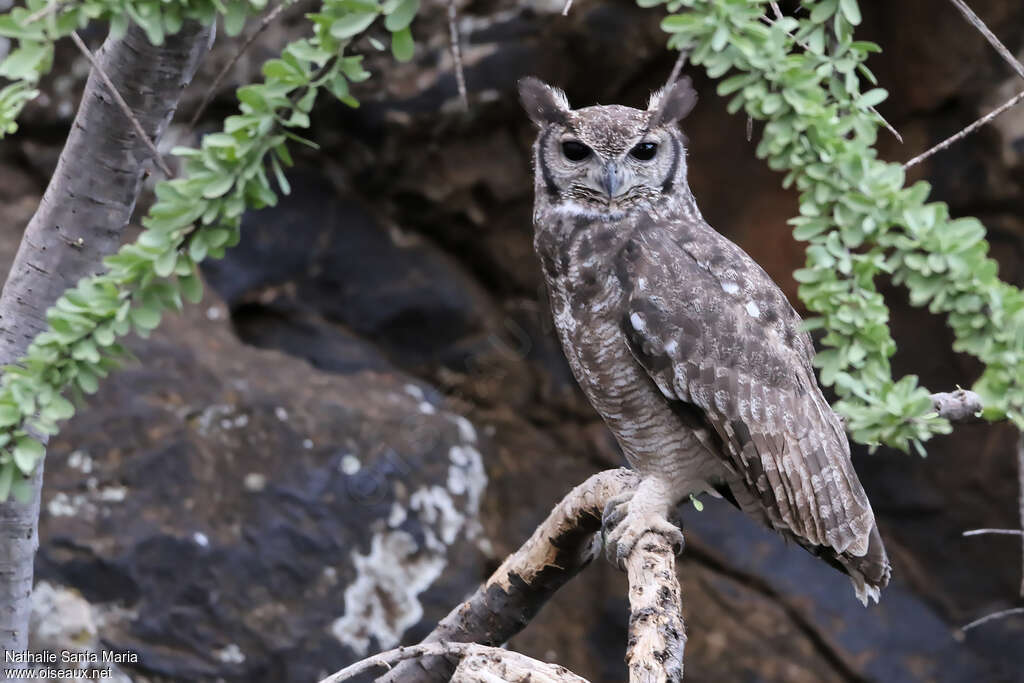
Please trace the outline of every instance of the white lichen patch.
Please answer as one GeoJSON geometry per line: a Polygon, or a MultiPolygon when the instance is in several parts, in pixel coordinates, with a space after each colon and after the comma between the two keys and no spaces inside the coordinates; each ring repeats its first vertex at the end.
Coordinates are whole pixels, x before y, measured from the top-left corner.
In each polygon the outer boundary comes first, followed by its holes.
{"type": "Polygon", "coordinates": [[[67,465],[72,468],[80,471],[84,474],[91,474],[93,467],[93,461],[90,455],[86,452],[80,449],[76,449],[69,454],[67,461],[67,465]]]}
{"type": "Polygon", "coordinates": [[[215,658],[222,662],[232,664],[238,664],[243,663],[246,659],[245,655],[236,643],[230,643],[222,648],[213,650],[213,654],[215,658]]]}
{"type": "Polygon", "coordinates": [[[47,512],[54,517],[91,517],[95,512],[95,508],[83,494],[77,494],[70,496],[63,492],[57,492],[50,500],[47,504],[47,512]]]}
{"type": "Polygon", "coordinates": [[[389,649],[398,643],[405,630],[420,621],[423,616],[423,608],[418,598],[440,575],[446,563],[445,556],[419,550],[414,538],[405,531],[389,531],[373,537],[368,555],[353,553],[352,557],[357,577],[345,591],[345,614],[333,622],[330,628],[331,634],[360,657],[367,656],[372,639],[376,641],[376,648],[389,649]]]}
{"type": "Polygon", "coordinates": [[[456,424],[459,432],[460,440],[465,443],[474,444],[477,442],[477,432],[471,421],[461,415],[453,414],[449,414],[449,419],[456,424]]]}
{"type": "Polygon", "coordinates": [[[453,543],[465,522],[465,516],[457,509],[450,493],[446,488],[439,486],[432,486],[415,491],[409,499],[409,508],[419,513],[419,519],[423,523],[427,547],[444,555],[447,546],[453,543]]]}
{"type": "Polygon", "coordinates": [[[265,488],[267,481],[266,477],[264,474],[257,472],[251,472],[246,474],[243,482],[245,489],[251,492],[257,492],[261,491],[265,488]]]}
{"type": "Polygon", "coordinates": [[[356,474],[361,468],[361,462],[355,455],[348,453],[342,456],[342,458],[339,466],[342,473],[350,476],[356,474]]]}
{"type": "Polygon", "coordinates": [[[436,413],[436,407],[432,404],[427,401],[421,401],[418,407],[419,411],[424,414],[432,414],[436,413]]]}
{"type": "Polygon", "coordinates": [[[98,493],[98,498],[104,502],[122,502],[127,498],[128,489],[123,486],[109,486],[99,490],[98,493]]]}
{"type": "Polygon", "coordinates": [[[722,282],[721,286],[724,291],[729,294],[734,294],[738,292],[740,288],[738,284],[730,281],[725,281],[727,282],[722,282]]]}
{"type": "Polygon", "coordinates": [[[274,410],[274,414],[278,420],[283,422],[288,421],[289,415],[286,409],[280,406],[276,406],[274,410]]]}
{"type": "Polygon", "coordinates": [[[424,400],[425,396],[424,392],[419,386],[412,384],[406,384],[403,389],[408,395],[414,398],[418,401],[424,400]]]}
{"type": "MultiPolygon", "coordinates": [[[[374,535],[369,555],[352,554],[357,579],[345,590],[345,613],[332,624],[331,631],[336,638],[360,656],[366,656],[371,644],[380,649],[390,648],[399,642],[405,630],[422,619],[424,611],[418,597],[431,586],[448,564],[449,548],[462,536],[470,540],[482,538],[482,528],[478,518],[480,503],[487,481],[481,455],[474,445],[478,435],[471,422],[462,416],[445,414],[457,427],[461,443],[450,447],[448,452],[449,466],[444,483],[421,487],[405,496],[400,482],[395,482],[395,494],[398,499],[392,506],[384,530],[374,535]],[[413,516],[422,528],[423,542],[419,545],[411,534],[398,528],[413,516]]],[[[406,393],[418,399],[415,392],[407,389],[406,393]]]]}
{"type": "Polygon", "coordinates": [[[401,525],[407,518],[406,508],[397,502],[393,502],[387,523],[390,528],[395,528],[401,525]]]}
{"type": "Polygon", "coordinates": [[[302,447],[307,450],[313,449],[314,443],[311,439],[307,438],[302,441],[302,447]]]}
{"type": "Polygon", "coordinates": [[[196,531],[193,535],[192,538],[195,543],[199,546],[204,548],[209,546],[210,541],[208,537],[205,533],[196,531]]]}

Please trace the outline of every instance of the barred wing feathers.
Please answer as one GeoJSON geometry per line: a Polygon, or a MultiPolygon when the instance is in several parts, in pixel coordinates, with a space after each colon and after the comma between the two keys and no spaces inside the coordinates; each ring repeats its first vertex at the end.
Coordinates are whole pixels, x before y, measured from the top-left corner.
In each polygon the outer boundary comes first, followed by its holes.
{"type": "Polygon", "coordinates": [[[742,489],[735,496],[759,507],[760,516],[772,527],[849,573],[863,602],[888,581],[889,567],[868,499],[851,464],[849,446],[843,428],[820,391],[812,366],[813,349],[809,336],[800,327],[800,319],[778,287],[748,255],[701,221],[657,225],[643,220],[620,257],[619,276],[630,297],[623,326],[633,354],[671,404],[687,404],[686,410],[696,409],[721,441],[720,454],[742,489]]]}

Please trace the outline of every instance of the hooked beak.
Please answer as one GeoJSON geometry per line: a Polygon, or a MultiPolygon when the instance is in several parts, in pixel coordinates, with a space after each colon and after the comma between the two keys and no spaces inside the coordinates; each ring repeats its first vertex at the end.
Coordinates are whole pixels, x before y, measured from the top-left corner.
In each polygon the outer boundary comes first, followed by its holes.
{"type": "Polygon", "coordinates": [[[601,185],[610,200],[614,198],[623,181],[623,175],[621,170],[616,162],[611,161],[605,164],[601,180],[601,185]]]}

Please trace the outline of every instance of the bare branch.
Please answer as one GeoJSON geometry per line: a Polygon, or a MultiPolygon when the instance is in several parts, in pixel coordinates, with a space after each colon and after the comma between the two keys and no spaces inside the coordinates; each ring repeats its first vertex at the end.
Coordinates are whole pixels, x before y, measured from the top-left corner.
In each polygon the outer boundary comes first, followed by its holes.
{"type": "Polygon", "coordinates": [[[499,681],[509,683],[589,683],[586,679],[578,676],[560,665],[540,662],[513,651],[480,646],[482,651],[465,656],[457,668],[451,679],[452,683],[495,683],[499,681]]]}
{"type": "Polygon", "coordinates": [[[106,72],[76,32],[71,32],[71,38],[77,47],[88,60],[111,94],[119,108],[129,120],[136,133],[150,152],[156,165],[167,178],[172,178],[173,174],[168,167],[151,139],[127,103],[112,82],[106,72]]]}
{"type": "Polygon", "coordinates": [[[932,407],[940,416],[952,422],[983,422],[979,415],[984,407],[980,395],[970,390],[958,389],[952,392],[939,392],[931,395],[932,407]]]}
{"type": "Polygon", "coordinates": [[[683,657],[686,638],[682,614],[680,588],[675,570],[675,556],[669,541],[664,535],[649,531],[636,544],[626,562],[631,612],[629,626],[629,645],[626,657],[631,683],[678,683],[683,677],[683,657]]]}
{"type": "Polygon", "coordinates": [[[1002,105],[966,127],[926,151],[903,164],[903,168],[907,169],[919,163],[977,130],[1024,100],[1024,91],[1021,91],[1002,105]]]}
{"type": "MultiPolygon", "coordinates": [[[[424,644],[446,641],[475,642],[494,645],[506,642],[526,625],[554,593],[587,565],[597,554],[595,534],[601,527],[603,510],[608,500],[637,486],[640,477],[626,468],[598,473],[576,487],[559,502],[530,538],[495,571],[487,581],[466,601],[454,608],[424,640],[424,644]]],[[[448,681],[456,665],[443,657],[425,657],[415,662],[403,662],[377,680],[383,683],[419,683],[448,681]]]]}
{"type": "Polygon", "coordinates": [[[951,0],[964,17],[977,29],[996,50],[1000,55],[1016,72],[1022,78],[1024,78],[1024,66],[997,37],[963,0],[951,0]]]}
{"type": "Polygon", "coordinates": [[[987,622],[1016,614],[1024,614],[1024,607],[1020,607],[1000,611],[985,616],[969,623],[961,628],[962,631],[966,631],[987,622]]]}
{"type": "Polygon", "coordinates": [[[21,23],[22,26],[27,26],[64,8],[57,1],[52,1],[44,7],[25,18],[21,23]]]}
{"type": "Polygon", "coordinates": [[[451,679],[454,683],[471,683],[500,680],[515,683],[589,683],[561,666],[541,662],[512,651],[471,643],[449,642],[436,642],[398,648],[366,658],[347,667],[323,679],[320,683],[340,683],[377,668],[390,668],[399,663],[423,657],[453,656],[462,661],[451,679]]]}
{"type": "Polygon", "coordinates": [[[574,0],[566,0],[565,4],[562,11],[562,15],[567,16],[572,6],[574,0]]]}
{"type": "Polygon", "coordinates": [[[980,529],[969,530],[962,533],[962,535],[966,537],[986,534],[1007,535],[1024,535],[1024,531],[1016,529],[1003,529],[984,528],[980,529]]]}
{"type": "Polygon", "coordinates": [[[455,0],[448,0],[447,5],[447,14],[449,30],[450,46],[454,67],[457,86],[460,98],[464,111],[468,111],[469,106],[460,43],[460,36],[457,24],[457,18],[455,0]]]}
{"type": "Polygon", "coordinates": [[[260,23],[255,30],[238,49],[226,65],[219,71],[214,80],[205,93],[203,98],[188,124],[188,130],[193,130],[201,116],[218,90],[223,80],[241,57],[253,43],[286,8],[286,2],[276,5],[273,10],[263,17],[260,23]]]}

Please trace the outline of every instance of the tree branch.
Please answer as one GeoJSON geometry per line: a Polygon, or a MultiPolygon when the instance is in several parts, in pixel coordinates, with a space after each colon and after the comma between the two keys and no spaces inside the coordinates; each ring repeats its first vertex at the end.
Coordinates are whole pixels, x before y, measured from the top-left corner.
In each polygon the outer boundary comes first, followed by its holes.
{"type": "Polygon", "coordinates": [[[589,683],[561,666],[541,662],[512,651],[471,643],[449,642],[437,642],[398,648],[366,658],[323,679],[320,683],[339,683],[370,671],[375,668],[387,667],[424,657],[452,657],[460,662],[450,680],[454,683],[493,683],[497,681],[516,683],[589,683]]]}
{"type": "Polygon", "coordinates": [[[73,31],[70,35],[73,42],[90,63],[94,71],[104,83],[117,104],[151,154],[154,162],[166,178],[172,178],[173,174],[168,167],[154,144],[129,106],[111,81],[104,68],[96,59],[77,33],[73,31]]]}
{"type": "Polygon", "coordinates": [[[649,531],[636,544],[626,563],[631,611],[629,625],[629,644],[626,657],[630,683],[678,683],[683,678],[683,657],[686,638],[682,614],[680,588],[675,570],[675,555],[665,535],[649,531]]]}
{"type": "Polygon", "coordinates": [[[978,16],[963,0],[951,0],[964,17],[977,29],[996,50],[1000,55],[1014,70],[1021,78],[1024,78],[1024,66],[997,37],[978,16]]]}
{"type": "Polygon", "coordinates": [[[907,169],[918,164],[938,152],[946,148],[980,128],[1018,104],[1024,100],[1024,91],[1020,91],[1003,104],[966,127],[903,164],[903,168],[907,169]]]}
{"type": "MultiPolygon", "coordinates": [[[[509,557],[469,599],[452,610],[424,640],[423,645],[443,641],[474,642],[496,645],[506,642],[527,624],[554,593],[588,564],[598,552],[594,536],[601,528],[603,510],[608,500],[637,486],[640,477],[628,469],[615,469],[594,475],[566,495],[522,547],[509,557]]],[[[426,656],[415,661],[403,662],[377,680],[383,683],[420,683],[449,680],[456,665],[444,656],[426,656]]]]}
{"type": "Polygon", "coordinates": [[[283,1],[262,18],[259,25],[238,49],[232,57],[217,74],[214,80],[204,94],[203,98],[190,120],[188,126],[188,130],[193,130],[210,102],[217,92],[222,82],[241,57],[253,43],[288,6],[287,1],[283,1]]]}
{"type": "MultiPolygon", "coordinates": [[[[167,37],[164,46],[152,46],[141,29],[132,23],[122,38],[108,38],[95,57],[98,67],[91,72],[78,111],[56,169],[37,210],[26,229],[0,298],[0,365],[16,362],[36,335],[47,327],[46,310],[71,284],[102,269],[102,258],[116,250],[140,190],[145,161],[149,156],[146,139],[159,139],[169,122],[184,86],[190,81],[208,45],[209,29],[188,21],[177,35],[167,37]],[[124,114],[111,99],[99,71],[103,70],[118,86],[141,125],[144,135],[134,134],[124,123],[124,114]]],[[[37,529],[42,467],[38,467],[22,493],[23,503],[10,500],[0,505],[0,648],[21,652],[27,648],[29,604],[37,529]]]]}
{"type": "Polygon", "coordinates": [[[983,408],[982,400],[978,394],[972,391],[962,389],[958,389],[952,392],[939,392],[931,395],[932,404],[934,409],[940,416],[952,422],[967,423],[984,421],[979,415],[983,408]]]}
{"type": "Polygon", "coordinates": [[[463,62],[462,58],[460,34],[457,23],[457,12],[455,0],[447,0],[447,17],[449,32],[450,47],[457,87],[461,103],[464,111],[468,111],[469,107],[463,62]]]}

